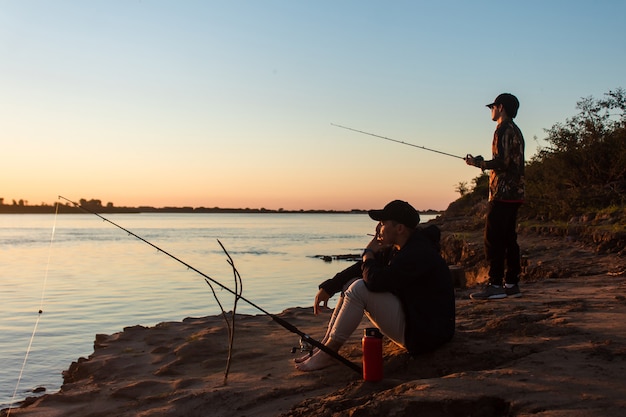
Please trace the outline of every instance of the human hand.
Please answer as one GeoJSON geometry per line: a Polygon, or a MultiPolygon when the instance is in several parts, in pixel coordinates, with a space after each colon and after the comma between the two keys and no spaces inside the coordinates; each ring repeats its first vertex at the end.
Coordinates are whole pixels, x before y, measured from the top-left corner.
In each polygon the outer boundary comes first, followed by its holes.
{"type": "Polygon", "coordinates": [[[365,247],[364,256],[368,252],[375,254],[382,249],[383,239],[381,234],[382,224],[383,223],[379,222],[376,227],[376,231],[371,240],[365,247]]]}
{"type": "Polygon", "coordinates": [[[475,166],[481,168],[484,161],[484,158],[480,155],[479,155],[475,157],[470,154],[466,154],[468,155],[464,158],[467,165],[470,165],[475,166]]]}
{"type": "Polygon", "coordinates": [[[328,300],[330,299],[330,295],[323,289],[319,289],[319,290],[315,297],[314,304],[314,314],[317,315],[320,313],[322,308],[328,308],[327,303],[328,305],[328,300]]]}
{"type": "Polygon", "coordinates": [[[382,228],[382,224],[383,223],[379,222],[376,227],[375,231],[374,240],[379,240],[381,239],[380,232],[382,228]]]}

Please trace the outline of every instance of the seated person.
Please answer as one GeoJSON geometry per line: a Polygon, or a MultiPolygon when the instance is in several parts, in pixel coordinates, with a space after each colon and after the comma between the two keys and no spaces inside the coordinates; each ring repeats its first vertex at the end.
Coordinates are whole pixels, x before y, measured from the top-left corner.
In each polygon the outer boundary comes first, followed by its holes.
{"type": "MultiPolygon", "coordinates": [[[[326,305],[332,295],[347,288],[340,297],[330,320],[326,335],[321,342],[333,351],[338,351],[360,324],[364,314],[387,337],[413,355],[433,350],[451,339],[455,328],[455,305],[454,290],[449,270],[440,253],[439,241],[440,233],[437,227],[418,228],[419,214],[408,202],[394,200],[381,209],[368,211],[369,217],[379,222],[376,229],[376,235],[364,250],[362,260],[353,265],[321,284],[314,303],[314,313],[318,314],[321,307],[326,305]]],[[[334,358],[317,348],[312,354],[296,359],[296,368],[302,371],[313,371],[322,369],[334,363],[334,358]]]]}

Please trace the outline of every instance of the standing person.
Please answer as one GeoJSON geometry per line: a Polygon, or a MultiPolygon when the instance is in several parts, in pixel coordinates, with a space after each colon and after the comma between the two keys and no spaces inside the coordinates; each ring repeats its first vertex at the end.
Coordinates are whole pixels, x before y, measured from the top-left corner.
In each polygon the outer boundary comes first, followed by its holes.
{"type": "MultiPolygon", "coordinates": [[[[455,306],[454,291],[449,270],[439,251],[439,230],[434,225],[424,229],[418,227],[419,213],[405,201],[395,200],[386,205],[383,209],[369,211],[369,216],[378,222],[375,236],[365,249],[360,261],[321,284],[315,299],[314,311],[317,315],[321,306],[325,306],[332,295],[347,287],[339,300],[329,323],[327,334],[321,341],[332,350],[338,351],[360,324],[364,314],[386,336],[413,355],[435,349],[452,338],[455,326],[455,306]]],[[[322,351],[316,349],[312,355],[296,359],[296,367],[302,371],[312,371],[322,369],[334,363],[334,359],[322,351]]]]}
{"type": "Polygon", "coordinates": [[[518,210],[524,199],[524,141],[521,130],[513,121],[517,114],[520,101],[513,95],[506,92],[497,96],[494,102],[486,106],[490,108],[492,120],[497,122],[492,144],[493,159],[486,161],[480,156],[466,155],[466,164],[478,167],[483,170],[490,170],[489,185],[489,207],[487,215],[484,236],[485,253],[489,266],[489,282],[483,291],[469,295],[473,299],[478,300],[499,299],[507,297],[520,297],[519,276],[521,272],[520,257],[520,250],[517,240],[516,226],[518,210]]]}

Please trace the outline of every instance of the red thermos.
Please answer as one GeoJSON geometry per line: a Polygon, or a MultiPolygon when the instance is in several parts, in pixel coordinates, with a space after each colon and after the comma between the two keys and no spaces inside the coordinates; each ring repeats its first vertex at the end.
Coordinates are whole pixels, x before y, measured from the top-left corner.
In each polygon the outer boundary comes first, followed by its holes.
{"type": "Polygon", "coordinates": [[[366,381],[380,381],[383,377],[383,366],[382,343],[382,335],[377,328],[365,328],[362,340],[362,345],[363,379],[366,381]]]}

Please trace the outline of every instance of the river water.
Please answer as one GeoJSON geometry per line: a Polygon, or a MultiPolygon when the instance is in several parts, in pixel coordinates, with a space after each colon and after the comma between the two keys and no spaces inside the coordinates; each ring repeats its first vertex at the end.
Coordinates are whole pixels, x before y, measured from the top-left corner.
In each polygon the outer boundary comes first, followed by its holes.
{"type": "MultiPolygon", "coordinates": [[[[318,284],[350,264],[344,261],[325,262],[315,255],[358,254],[371,238],[376,223],[365,214],[264,213],[260,214],[187,214],[142,213],[105,215],[106,218],[158,247],[161,251],[109,223],[89,214],[29,215],[0,215],[0,373],[0,409],[30,396],[35,388],[44,387],[47,393],[56,392],[62,383],[62,371],[68,369],[71,362],[92,354],[95,335],[99,333],[111,334],[133,325],[152,326],[161,322],[218,314],[220,310],[203,276],[166,255],[163,251],[230,288],[235,288],[233,272],[219,240],[233,260],[243,282],[243,296],[271,313],[278,313],[289,307],[311,306],[318,284]]],[[[233,295],[214,286],[226,311],[232,309],[233,295]]],[[[260,314],[259,310],[239,301],[237,313],[260,314]]],[[[424,222],[433,217],[422,216],[424,222]]]]}

